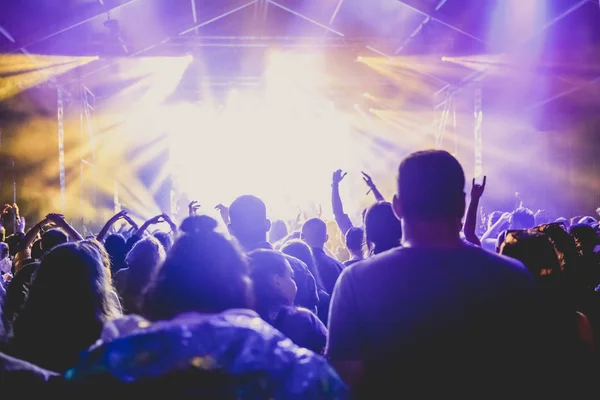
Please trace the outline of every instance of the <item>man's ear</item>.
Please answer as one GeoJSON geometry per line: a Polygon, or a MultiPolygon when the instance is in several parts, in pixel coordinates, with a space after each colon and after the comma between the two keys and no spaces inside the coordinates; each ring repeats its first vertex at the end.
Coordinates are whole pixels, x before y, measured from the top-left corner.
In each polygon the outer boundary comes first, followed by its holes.
{"type": "Polygon", "coordinates": [[[265,232],[269,232],[271,228],[271,221],[268,219],[266,219],[265,222],[265,232]]]}
{"type": "Polygon", "coordinates": [[[393,200],[392,207],[393,205],[393,211],[397,219],[400,220],[402,219],[402,209],[400,201],[397,195],[398,194],[394,195],[393,200]]]}
{"type": "Polygon", "coordinates": [[[329,240],[329,235],[326,235],[325,238],[325,242],[326,244],[329,240]]]}
{"type": "Polygon", "coordinates": [[[231,236],[235,237],[235,234],[234,229],[231,223],[227,224],[228,231],[231,236]]]}

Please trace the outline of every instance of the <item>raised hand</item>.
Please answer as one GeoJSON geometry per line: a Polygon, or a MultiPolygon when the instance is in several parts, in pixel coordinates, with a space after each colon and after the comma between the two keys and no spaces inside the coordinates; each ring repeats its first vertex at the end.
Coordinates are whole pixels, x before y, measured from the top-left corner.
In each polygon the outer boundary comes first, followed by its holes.
{"type": "Polygon", "coordinates": [[[13,203],[12,205],[12,209],[13,209],[18,220],[19,218],[20,220],[20,215],[19,208],[17,204],[18,203],[13,203]]]}
{"type": "Polygon", "coordinates": [[[361,171],[363,178],[364,181],[370,189],[374,189],[372,188],[375,187],[375,183],[374,185],[372,178],[369,175],[362,171],[361,171]]]}
{"type": "Polygon", "coordinates": [[[24,233],[25,231],[25,226],[26,224],[25,217],[20,217],[18,218],[17,219],[17,231],[20,232],[24,233]]]}
{"type": "Polygon", "coordinates": [[[347,172],[344,172],[340,169],[333,173],[332,180],[332,184],[335,185],[339,185],[340,182],[344,179],[347,174],[347,172]]]}
{"type": "Polygon", "coordinates": [[[127,214],[125,214],[122,218],[130,224],[132,228],[136,229],[135,230],[139,229],[137,223],[127,214]]]}
{"type": "Polygon", "coordinates": [[[111,221],[116,222],[121,219],[125,218],[127,215],[127,211],[125,210],[123,210],[113,216],[111,219],[111,221]]]}
{"type": "Polygon", "coordinates": [[[219,205],[215,206],[215,209],[218,210],[224,223],[227,224],[229,223],[229,209],[228,207],[223,205],[224,204],[217,204],[219,205]]]}
{"type": "Polygon", "coordinates": [[[486,184],[486,179],[488,178],[484,175],[483,180],[481,185],[477,184],[476,183],[474,178],[472,181],[471,198],[472,200],[476,199],[479,200],[482,196],[484,192],[486,184]]]}
{"type": "Polygon", "coordinates": [[[200,204],[198,204],[198,202],[194,200],[195,201],[191,201],[188,206],[189,216],[191,217],[197,215],[197,211],[201,208],[200,204]]]}
{"type": "Polygon", "coordinates": [[[158,224],[164,222],[165,222],[164,214],[160,214],[162,215],[158,215],[148,220],[148,223],[151,225],[158,224]]]}
{"type": "Polygon", "coordinates": [[[509,222],[512,216],[512,213],[506,212],[499,218],[498,222],[502,222],[504,223],[509,222]]]}

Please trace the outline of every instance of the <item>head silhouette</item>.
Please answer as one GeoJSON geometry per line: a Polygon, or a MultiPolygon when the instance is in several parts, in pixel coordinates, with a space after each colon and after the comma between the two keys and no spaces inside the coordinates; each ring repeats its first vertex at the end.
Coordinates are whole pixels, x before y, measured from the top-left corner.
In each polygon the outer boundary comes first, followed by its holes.
{"type": "Polygon", "coordinates": [[[53,248],[68,242],[68,238],[66,234],[62,230],[58,229],[51,229],[46,232],[42,235],[41,242],[41,247],[43,252],[46,253],[53,249],[53,248]]]}
{"type": "Polygon", "coordinates": [[[446,220],[459,220],[463,217],[465,208],[465,195],[464,191],[465,181],[464,173],[460,164],[452,155],[445,151],[435,150],[415,152],[401,162],[398,173],[398,188],[395,200],[395,209],[403,219],[431,221],[446,220]]]}
{"type": "Polygon", "coordinates": [[[323,248],[324,244],[328,241],[327,227],[326,223],[322,220],[318,218],[313,218],[308,220],[303,224],[301,234],[301,239],[308,244],[311,248],[323,248]]]}
{"type": "Polygon", "coordinates": [[[362,255],[363,249],[363,245],[365,241],[365,234],[363,228],[358,227],[354,227],[349,229],[345,236],[345,244],[347,249],[354,255],[362,255]]]}
{"type": "Polygon", "coordinates": [[[185,219],[181,226],[182,235],[175,241],[156,277],[155,281],[151,284],[144,305],[145,315],[154,320],[169,319],[186,312],[217,313],[234,308],[247,308],[251,306],[251,294],[248,273],[248,265],[244,256],[234,243],[215,231],[218,222],[208,216],[195,216],[185,219]]]}
{"type": "Polygon", "coordinates": [[[392,205],[388,202],[378,202],[369,208],[365,216],[365,236],[368,247],[375,255],[399,246],[402,238],[402,227],[401,223],[394,214],[392,205]]]}
{"type": "Polygon", "coordinates": [[[266,241],[267,232],[270,230],[271,224],[267,217],[266,205],[262,200],[255,196],[249,195],[245,195],[239,197],[233,201],[229,208],[229,212],[230,222],[228,227],[230,232],[247,250],[251,250],[257,245],[266,241]]]}
{"type": "Polygon", "coordinates": [[[262,317],[266,319],[269,308],[280,306],[292,306],[297,292],[297,288],[294,278],[294,272],[286,258],[282,253],[272,250],[259,249],[253,251],[248,254],[251,266],[251,271],[250,276],[252,280],[256,302],[255,307],[257,311],[262,317]]]}
{"type": "Polygon", "coordinates": [[[396,215],[402,220],[403,234],[406,245],[414,245],[419,242],[424,245],[433,246],[454,246],[460,243],[459,233],[462,227],[462,219],[465,209],[465,178],[463,170],[460,164],[452,155],[445,151],[435,150],[427,150],[414,153],[405,158],[401,163],[398,170],[397,192],[394,198],[393,208],[396,215]]]}
{"type": "Polygon", "coordinates": [[[530,210],[526,208],[519,208],[513,212],[511,217],[510,224],[510,228],[514,230],[521,230],[533,228],[536,224],[535,217],[534,213],[530,210]]]}

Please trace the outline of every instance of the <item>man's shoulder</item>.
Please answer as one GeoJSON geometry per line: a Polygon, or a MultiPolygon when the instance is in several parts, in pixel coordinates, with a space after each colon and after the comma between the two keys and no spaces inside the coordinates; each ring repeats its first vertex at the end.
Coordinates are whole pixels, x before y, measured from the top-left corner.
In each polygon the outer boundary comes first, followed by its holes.
{"type": "Polygon", "coordinates": [[[356,262],[345,267],[342,273],[345,277],[352,276],[362,276],[378,270],[382,266],[391,264],[395,265],[402,264],[407,255],[402,248],[396,248],[385,252],[356,262]]]}
{"type": "MultiPolygon", "coordinates": [[[[492,253],[475,246],[463,246],[452,250],[440,250],[438,254],[451,263],[460,263],[467,267],[480,268],[485,266],[492,270],[496,270],[511,274],[518,275],[531,279],[530,273],[520,261],[492,253]]],[[[415,266],[424,260],[435,256],[438,250],[423,250],[399,247],[361,261],[345,268],[344,273],[347,275],[362,276],[381,272],[383,267],[393,265],[396,273],[401,273],[402,266],[415,266]]]]}

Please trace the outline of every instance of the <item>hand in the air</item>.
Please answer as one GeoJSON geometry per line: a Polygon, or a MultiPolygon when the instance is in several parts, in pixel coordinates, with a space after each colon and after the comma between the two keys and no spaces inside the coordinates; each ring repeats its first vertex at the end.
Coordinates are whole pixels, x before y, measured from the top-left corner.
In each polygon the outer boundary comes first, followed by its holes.
{"type": "Polygon", "coordinates": [[[333,173],[332,180],[332,184],[335,185],[339,185],[340,182],[344,179],[347,174],[347,172],[344,172],[340,169],[333,173]]]}
{"type": "Polygon", "coordinates": [[[486,181],[487,177],[485,176],[484,175],[483,180],[481,185],[477,184],[476,183],[474,178],[472,181],[471,198],[472,200],[476,199],[479,200],[482,196],[484,192],[486,185],[486,181]]]}

